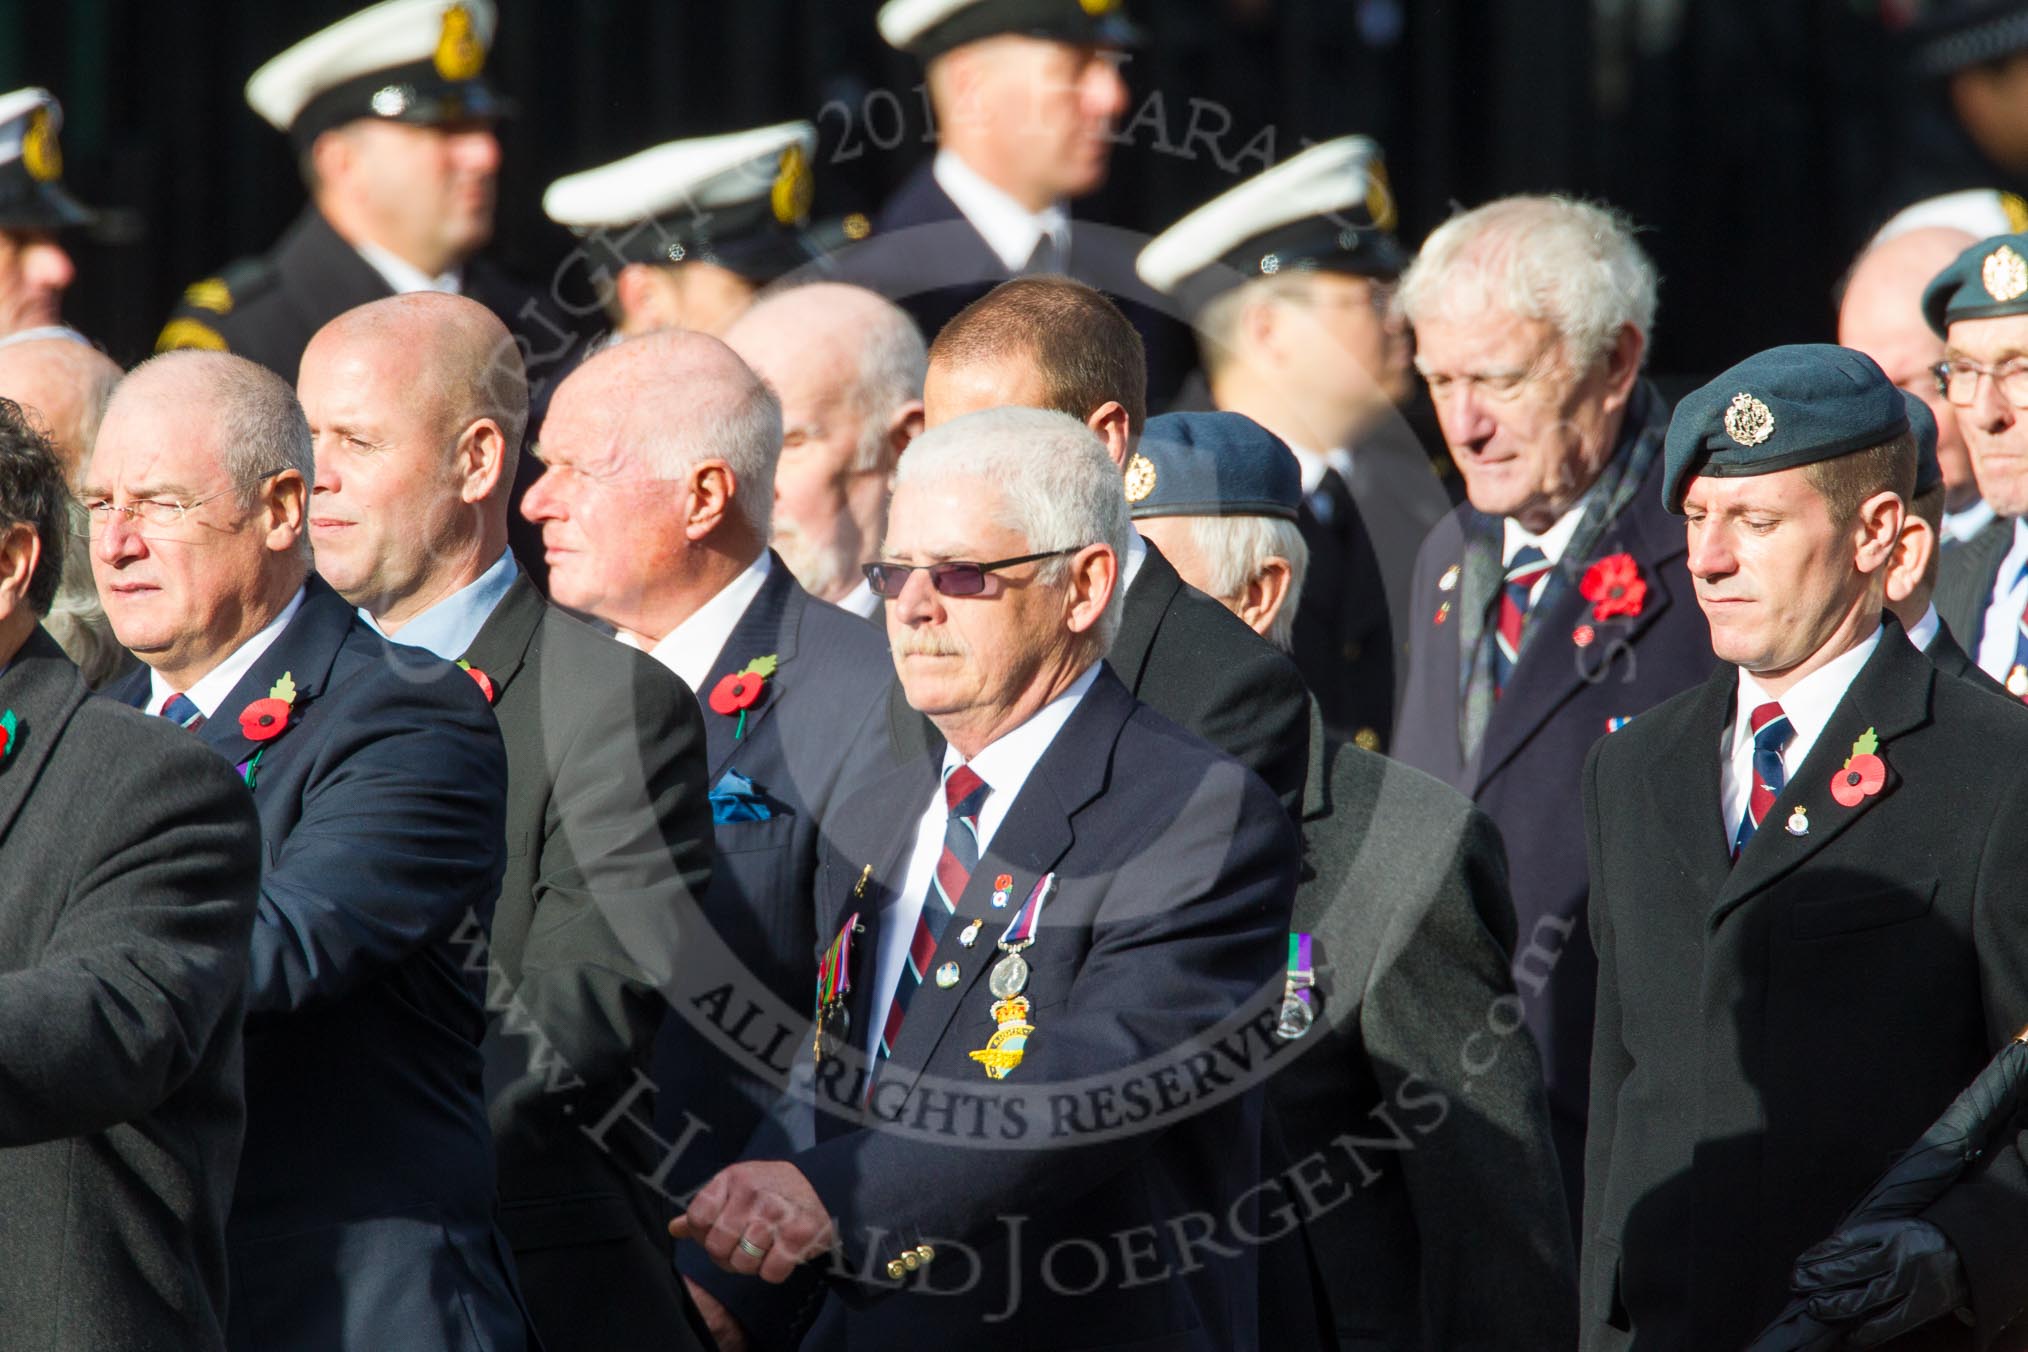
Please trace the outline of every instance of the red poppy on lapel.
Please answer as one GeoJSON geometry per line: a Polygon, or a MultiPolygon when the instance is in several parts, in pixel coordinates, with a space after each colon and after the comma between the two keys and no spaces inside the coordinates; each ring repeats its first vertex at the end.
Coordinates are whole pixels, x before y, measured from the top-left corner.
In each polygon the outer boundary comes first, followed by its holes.
{"type": "Polygon", "coordinates": [[[1580,583],[1581,596],[1592,603],[1593,620],[1604,621],[1618,616],[1637,617],[1644,608],[1647,585],[1641,576],[1639,566],[1630,553],[1622,552],[1597,560],[1585,573],[1580,583]]]}
{"type": "Polygon", "coordinates": [[[1833,777],[1830,786],[1833,799],[1842,806],[1853,808],[1865,798],[1878,793],[1884,785],[1886,774],[1885,762],[1876,754],[1879,744],[1875,730],[1870,727],[1853,744],[1852,753],[1833,777]]]}
{"type": "Polygon", "coordinates": [[[456,665],[470,675],[490,705],[495,699],[495,689],[488,675],[482,670],[472,665],[464,659],[459,659],[456,665]]]}
{"type": "Polygon", "coordinates": [[[739,721],[734,734],[735,741],[742,739],[746,723],[747,711],[759,702],[765,692],[767,680],[778,668],[778,656],[770,654],[751,660],[744,669],[721,677],[708,697],[708,705],[714,712],[727,716],[737,714],[739,721]]]}
{"type": "Polygon", "coordinates": [[[280,735],[287,727],[296,695],[291,673],[286,672],[271,688],[268,696],[252,702],[238,715],[242,734],[251,741],[267,741],[280,735]]]}

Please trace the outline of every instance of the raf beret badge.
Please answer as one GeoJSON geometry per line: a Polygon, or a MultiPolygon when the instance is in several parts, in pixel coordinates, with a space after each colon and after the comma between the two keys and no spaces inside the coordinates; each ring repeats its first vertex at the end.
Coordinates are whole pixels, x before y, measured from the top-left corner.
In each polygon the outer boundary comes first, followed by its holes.
{"type": "Polygon", "coordinates": [[[1727,435],[1740,445],[1748,447],[1760,445],[1773,434],[1775,427],[1773,414],[1765,403],[1748,393],[1742,392],[1735,395],[1724,414],[1723,423],[1727,435]]]}
{"type": "Polygon", "coordinates": [[[1155,490],[1157,479],[1157,471],[1153,461],[1136,452],[1129,461],[1125,474],[1125,497],[1130,504],[1143,501],[1155,490]]]}
{"type": "Polygon", "coordinates": [[[2010,302],[2028,291],[2028,261],[2010,246],[2003,244],[1986,257],[1981,267],[1981,280],[1985,289],[1996,302],[2010,302]]]}

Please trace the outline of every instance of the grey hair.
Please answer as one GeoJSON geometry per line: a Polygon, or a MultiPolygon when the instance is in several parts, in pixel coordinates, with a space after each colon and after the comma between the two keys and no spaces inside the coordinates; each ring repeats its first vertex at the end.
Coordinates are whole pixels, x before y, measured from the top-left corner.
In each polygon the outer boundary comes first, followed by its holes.
{"type": "Polygon", "coordinates": [[[1301,591],[1309,564],[1309,550],[1295,521],[1262,516],[1197,516],[1189,518],[1194,543],[1208,571],[1204,591],[1225,602],[1238,598],[1274,556],[1287,560],[1291,574],[1289,591],[1264,636],[1279,649],[1289,652],[1301,591]]]}
{"type": "MultiPolygon", "coordinates": [[[[897,467],[896,488],[960,479],[999,493],[1006,525],[1026,538],[1027,552],[1068,551],[1103,543],[1123,562],[1132,528],[1119,472],[1098,436],[1075,417],[1047,410],[1003,406],[969,414],[940,425],[913,441],[897,467]]],[[[1090,636],[1099,657],[1108,652],[1119,627],[1124,578],[1116,578],[1113,593],[1090,636]]],[[[1043,560],[1036,576],[1049,586],[1062,582],[1069,569],[1068,557],[1043,560]]]]}
{"type": "Polygon", "coordinates": [[[1609,353],[1623,328],[1631,325],[1645,340],[1650,336],[1657,308],[1658,276],[1636,240],[1632,221],[1614,208],[1561,196],[1523,195],[1499,199],[1451,218],[1433,232],[1402,279],[1396,302],[1412,326],[1431,318],[1469,319],[1489,307],[1549,324],[1561,338],[1574,371],[1586,371],[1609,353]]]}
{"type": "Polygon", "coordinates": [[[893,456],[887,426],[898,408],[922,397],[927,371],[927,347],[917,326],[904,310],[881,297],[876,320],[861,332],[850,402],[863,421],[852,468],[856,471],[877,471],[887,468],[893,456]]]}
{"type": "Polygon", "coordinates": [[[658,427],[645,438],[644,457],[659,476],[670,479],[682,478],[698,461],[721,458],[731,468],[736,482],[735,505],[761,541],[771,538],[774,480],[783,437],[782,411],[778,396],[743,362],[737,363],[744,377],[694,413],[695,424],[658,427]]]}

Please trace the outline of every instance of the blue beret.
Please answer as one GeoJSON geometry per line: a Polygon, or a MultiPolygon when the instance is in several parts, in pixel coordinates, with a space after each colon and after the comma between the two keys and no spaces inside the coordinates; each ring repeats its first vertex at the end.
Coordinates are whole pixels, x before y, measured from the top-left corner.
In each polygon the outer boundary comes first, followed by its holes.
{"type": "Polygon", "coordinates": [[[1935,418],[1927,404],[1920,398],[1903,390],[1902,394],[1907,410],[1911,429],[1916,439],[1918,456],[1914,493],[1916,497],[1941,485],[1943,481],[1940,463],[1937,456],[1938,430],[1935,418]]]}
{"type": "Polygon", "coordinates": [[[1126,492],[1133,517],[1196,516],[1270,516],[1295,520],[1302,499],[1301,470],[1292,452],[1278,437],[1243,415],[1218,411],[1162,414],[1149,420],[1126,472],[1126,492]]]}
{"type": "Polygon", "coordinates": [[[1880,445],[1909,431],[1911,421],[1902,395],[1873,360],[1852,349],[1826,344],[1804,344],[1772,348],[1742,361],[1686,397],[1675,410],[1665,438],[1664,507],[1680,515],[1689,480],[1694,476],[1749,477],[1819,462],[1880,445]]]}
{"type": "Polygon", "coordinates": [[[1922,296],[1922,312],[1931,329],[1939,336],[1945,335],[1948,324],[1958,320],[2028,314],[2028,234],[1997,235],[1968,248],[1929,283],[1922,296]]]}

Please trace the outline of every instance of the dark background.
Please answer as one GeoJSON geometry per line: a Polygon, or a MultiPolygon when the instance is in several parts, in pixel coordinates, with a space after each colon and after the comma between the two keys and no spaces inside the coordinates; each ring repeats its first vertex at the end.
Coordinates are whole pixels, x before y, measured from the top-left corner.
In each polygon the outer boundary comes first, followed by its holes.
{"type": "MultiPolygon", "coordinates": [[[[1139,0],[1130,7],[1152,40],[1125,68],[1134,100],[1111,184],[1080,213],[1153,234],[1198,203],[1311,141],[1360,130],[1383,142],[1411,245],[1452,208],[1511,191],[1556,190],[1606,199],[1634,216],[1664,277],[1654,368],[1667,373],[1710,372],[1763,345],[1829,337],[1835,279],[1893,201],[1891,165],[1908,102],[1875,0],[1139,0]]],[[[179,288],[234,257],[265,250],[303,201],[286,142],[246,107],[240,89],[253,68],[291,42],[358,7],[349,0],[218,0],[203,4],[132,0],[0,0],[0,89],[43,83],[64,102],[66,179],[85,201],[117,210],[97,239],[81,240],[66,316],[125,361],[144,355],[179,288]]],[[[819,213],[867,209],[924,153],[919,69],[878,41],[874,0],[506,0],[488,74],[521,108],[501,133],[506,153],[495,254],[532,282],[548,276],[569,243],[538,209],[550,179],[673,138],[809,116],[820,122],[819,213]]]]}

